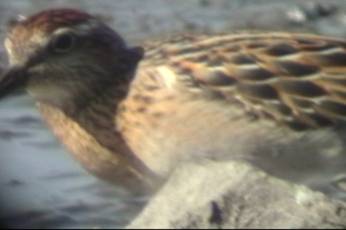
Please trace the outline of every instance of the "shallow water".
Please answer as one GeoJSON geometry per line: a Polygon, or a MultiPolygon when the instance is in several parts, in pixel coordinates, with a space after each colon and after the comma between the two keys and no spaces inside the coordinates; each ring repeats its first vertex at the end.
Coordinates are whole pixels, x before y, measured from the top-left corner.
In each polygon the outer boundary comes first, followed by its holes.
{"type": "MultiPolygon", "coordinates": [[[[0,105],[0,222],[10,227],[38,227],[42,228],[57,227],[122,227],[136,215],[145,202],[145,198],[131,196],[124,190],[118,187],[109,185],[95,178],[84,171],[72,158],[56,140],[42,122],[30,98],[23,95],[2,100],[0,105]]],[[[85,9],[90,12],[102,15],[112,26],[133,43],[152,37],[165,36],[182,31],[213,33],[240,29],[244,28],[249,29],[314,31],[318,33],[346,37],[346,1],[329,1],[323,12],[309,3],[299,4],[295,1],[260,0],[252,1],[241,0],[233,1],[215,1],[199,0],[183,1],[137,0],[115,1],[106,0],[98,1],[49,1],[37,0],[25,1],[1,0],[0,5],[0,31],[4,32],[5,20],[17,14],[29,14],[45,8],[69,6],[85,9]]],[[[340,189],[333,190],[337,197],[342,198],[346,196],[341,191],[346,182],[339,183],[340,189]]],[[[1,66],[6,65],[4,57],[0,56],[1,66]]],[[[344,180],[341,174],[340,181],[344,180]]],[[[1,46],[0,53],[4,51],[1,46]]]]}

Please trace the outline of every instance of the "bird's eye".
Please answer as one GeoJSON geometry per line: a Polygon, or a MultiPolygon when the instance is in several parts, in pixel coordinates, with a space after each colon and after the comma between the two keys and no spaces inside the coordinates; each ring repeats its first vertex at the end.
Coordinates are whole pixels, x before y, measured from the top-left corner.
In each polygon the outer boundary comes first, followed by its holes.
{"type": "Polygon", "coordinates": [[[53,41],[52,47],[55,52],[60,53],[64,53],[69,51],[74,48],[74,47],[76,43],[76,39],[74,35],[70,33],[66,33],[68,34],[63,34],[55,38],[53,41]]]}

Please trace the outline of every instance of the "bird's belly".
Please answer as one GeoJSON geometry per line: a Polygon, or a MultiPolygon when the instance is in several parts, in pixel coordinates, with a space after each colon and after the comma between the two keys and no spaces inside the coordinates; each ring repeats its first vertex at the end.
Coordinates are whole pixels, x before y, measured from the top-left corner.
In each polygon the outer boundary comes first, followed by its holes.
{"type": "Polygon", "coordinates": [[[339,174],[346,173],[346,154],[344,146],[344,139],[346,132],[342,129],[338,131],[332,128],[314,130],[298,132],[279,125],[271,121],[261,119],[253,120],[240,116],[231,116],[232,112],[224,112],[223,109],[210,107],[206,110],[197,106],[193,109],[194,113],[185,113],[177,111],[166,118],[158,121],[154,127],[147,125],[145,129],[135,131],[136,144],[130,145],[139,157],[153,171],[161,175],[168,175],[181,161],[194,160],[202,157],[217,160],[244,160],[252,163],[275,176],[298,182],[315,184],[324,181],[330,181],[339,174]]]}

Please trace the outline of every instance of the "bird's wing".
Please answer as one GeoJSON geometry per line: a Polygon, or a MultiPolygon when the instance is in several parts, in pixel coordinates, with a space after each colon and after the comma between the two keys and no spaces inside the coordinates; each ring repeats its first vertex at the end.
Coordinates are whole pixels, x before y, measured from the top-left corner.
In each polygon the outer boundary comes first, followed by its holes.
{"type": "Polygon", "coordinates": [[[227,35],[211,37],[198,37],[188,36],[174,39],[147,51],[146,61],[147,65],[164,66],[168,67],[180,78],[184,78],[198,88],[211,90],[221,95],[225,98],[235,98],[248,108],[298,129],[315,128],[346,121],[346,40],[303,34],[269,33],[267,34],[247,34],[227,35]]]}

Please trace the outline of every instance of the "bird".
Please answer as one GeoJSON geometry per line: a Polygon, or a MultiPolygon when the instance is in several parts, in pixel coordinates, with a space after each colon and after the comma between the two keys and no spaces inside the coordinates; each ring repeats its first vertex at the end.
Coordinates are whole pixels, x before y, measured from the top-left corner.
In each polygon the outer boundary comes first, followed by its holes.
{"type": "Polygon", "coordinates": [[[157,190],[180,163],[204,158],[217,161],[236,160],[249,162],[276,176],[294,180],[314,179],[311,173],[318,173],[329,180],[329,174],[344,172],[346,154],[344,150],[346,110],[346,39],[305,33],[247,31],[212,35],[194,34],[178,34],[169,38],[146,41],[138,46],[131,46],[113,29],[100,19],[82,10],[66,8],[56,8],[41,11],[29,17],[13,20],[9,23],[4,44],[8,55],[9,65],[2,75],[0,81],[0,96],[4,97],[17,89],[25,89],[35,101],[44,121],[66,148],[88,171],[104,180],[135,190],[157,190]]]}

